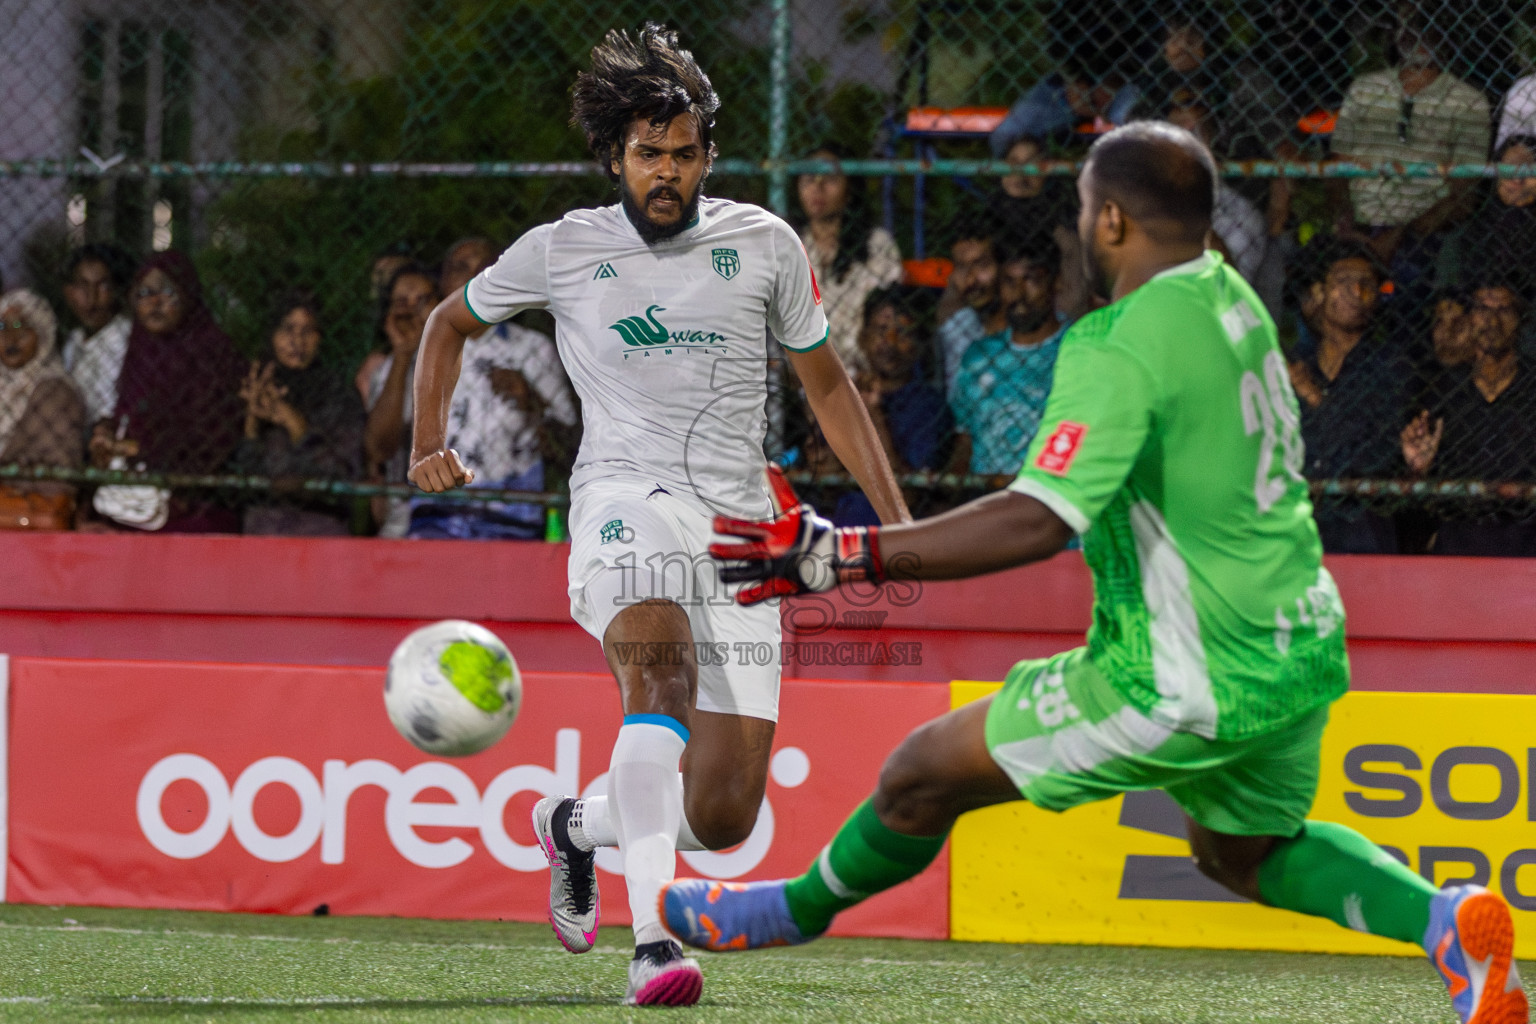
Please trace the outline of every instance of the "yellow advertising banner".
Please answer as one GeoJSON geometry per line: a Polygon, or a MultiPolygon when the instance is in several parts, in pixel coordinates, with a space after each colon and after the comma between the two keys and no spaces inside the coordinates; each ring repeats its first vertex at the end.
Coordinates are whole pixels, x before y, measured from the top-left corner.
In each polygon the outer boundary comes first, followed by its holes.
{"type": "MultiPolygon", "coordinates": [[[[961,818],[951,837],[951,937],[960,940],[1133,945],[1421,955],[1417,947],[1353,932],[1331,922],[1244,902],[1198,874],[1189,856],[1181,811],[1164,794],[1137,793],[1055,815],[1022,802],[973,813],[961,818]]],[[[1536,710],[1536,696],[1352,692],[1336,704],[1323,742],[1321,782],[1312,817],[1343,823],[1363,833],[1436,884],[1473,880],[1503,894],[1515,910],[1518,957],[1536,957],[1536,710]]],[[[954,682],[951,703],[958,706],[997,690],[999,683],[954,682]]]]}

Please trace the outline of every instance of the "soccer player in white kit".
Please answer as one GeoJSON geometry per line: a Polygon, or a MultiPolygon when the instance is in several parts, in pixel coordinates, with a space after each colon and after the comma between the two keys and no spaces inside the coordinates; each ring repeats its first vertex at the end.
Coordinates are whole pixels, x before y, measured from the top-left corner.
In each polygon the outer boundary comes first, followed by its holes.
{"type": "Polygon", "coordinates": [[[528,308],[548,309],[556,320],[558,353],[582,402],[585,432],[571,479],[569,590],[573,618],[600,640],[618,684],[625,718],[612,753],[606,798],[549,797],[534,808],[534,827],[551,867],[550,923],[567,950],[585,953],[595,940],[598,912],[593,859],[596,846],[619,846],[637,941],[626,1002],[643,1005],[690,1005],[701,995],[702,975],[658,922],[657,894],[674,877],[676,849],[720,849],[743,841],[752,830],[765,789],[779,689],[779,615],[773,604],[741,606],[718,583],[708,552],[714,514],[768,519],[774,512],[764,475],[769,334],[783,349],[829,442],[887,523],[910,519],[864,404],[830,345],[818,289],[801,243],[787,223],[757,206],[701,197],[715,152],[711,137],[718,100],[707,77],[671,31],[649,24],[637,37],[610,31],[573,89],[573,119],[620,190],[619,204],[580,210],[529,231],[459,293],[445,298],[428,321],[417,365],[411,482],[432,493],[471,481],[474,470],[444,446],[445,424],[465,337],[528,308]]]}

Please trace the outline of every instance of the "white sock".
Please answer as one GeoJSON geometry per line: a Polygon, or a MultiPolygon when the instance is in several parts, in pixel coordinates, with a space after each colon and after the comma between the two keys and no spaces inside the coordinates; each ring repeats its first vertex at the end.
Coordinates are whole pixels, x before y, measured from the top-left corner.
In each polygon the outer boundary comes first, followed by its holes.
{"type": "MultiPolygon", "coordinates": [[[[617,833],[609,815],[609,802],[607,796],[593,796],[577,800],[567,823],[569,837],[578,849],[590,851],[598,847],[615,847],[619,846],[617,833]]],[[[699,851],[708,849],[695,836],[684,812],[680,815],[676,846],[677,851],[699,851]]],[[[681,799],[683,779],[679,772],[678,785],[681,799]]]]}
{"type": "Polygon", "coordinates": [[[648,714],[645,721],[635,721],[639,716],[627,716],[611,754],[608,790],[609,819],[615,829],[621,850],[635,936],[637,946],[669,939],[660,922],[656,903],[661,887],[676,876],[676,840],[682,815],[681,791],[677,784],[678,768],[686,743],[686,731],[670,717],[648,714]]]}
{"type": "MultiPolygon", "coordinates": [[[[687,819],[686,810],[680,813],[676,847],[679,851],[701,851],[707,849],[695,836],[687,819]]],[[[685,808],[683,775],[679,773],[677,777],[677,784],[680,806],[685,808]]]]}
{"type": "Polygon", "coordinates": [[[608,798],[604,796],[592,796],[576,800],[567,822],[567,832],[572,844],[581,850],[590,852],[598,847],[616,847],[618,843],[617,834],[609,818],[608,809],[608,798]]]}

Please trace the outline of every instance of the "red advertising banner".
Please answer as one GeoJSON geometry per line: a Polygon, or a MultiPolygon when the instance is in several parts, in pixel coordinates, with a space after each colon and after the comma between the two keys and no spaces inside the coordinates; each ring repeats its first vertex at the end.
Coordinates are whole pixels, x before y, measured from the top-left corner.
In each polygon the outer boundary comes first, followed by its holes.
{"type": "MultiPolygon", "coordinates": [[[[322,907],[329,913],[543,920],[548,878],[528,820],[533,803],[547,793],[604,793],[608,756],[621,721],[613,681],[597,674],[527,673],[521,715],[506,739],[482,755],[438,760],[410,746],[392,729],[382,708],[382,670],[250,665],[15,659],[10,662],[9,833],[6,897],[12,901],[308,914],[322,907]]],[[[871,787],[883,758],[913,726],[948,710],[948,686],[914,683],[787,681],[765,804],[752,837],[729,852],[683,854],[679,874],[743,880],[800,873],[871,787]]],[[[948,852],[925,875],[842,916],[837,933],[938,939],[948,934],[948,852]]],[[[598,862],[604,923],[627,923],[628,911],[616,851],[601,851],[598,862]]]]}

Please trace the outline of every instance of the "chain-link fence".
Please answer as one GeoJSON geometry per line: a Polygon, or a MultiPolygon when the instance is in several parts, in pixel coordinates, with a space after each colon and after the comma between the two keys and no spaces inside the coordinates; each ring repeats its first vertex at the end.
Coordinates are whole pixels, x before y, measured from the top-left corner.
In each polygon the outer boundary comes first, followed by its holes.
{"type": "MultiPolygon", "coordinates": [[[[540,537],[555,532],[581,416],[550,341],[551,323],[532,313],[471,343],[449,430],[481,471],[476,501],[426,501],[403,485],[410,361],[427,310],[527,228],[614,197],[569,121],[569,84],[607,28],[667,20],[697,54],[723,99],[710,194],[766,204],[800,228],[824,295],[834,345],[855,375],[915,513],[929,513],[995,486],[1018,467],[1043,409],[1062,328],[1093,305],[1076,231],[1075,161],[1108,125],[1161,116],[1201,134],[1226,166],[1211,241],[1255,288],[1282,330],[1322,532],[1331,550],[1536,554],[1536,320],[1528,315],[1536,256],[1536,100],[1532,6],[1499,0],[1418,3],[1074,0],[705,0],[687,7],[493,0],[0,0],[8,27],[0,37],[0,276],[0,525],[540,537]]],[[[849,522],[871,515],[809,415],[787,368],[771,366],[767,448],[824,507],[849,522]]]]}

